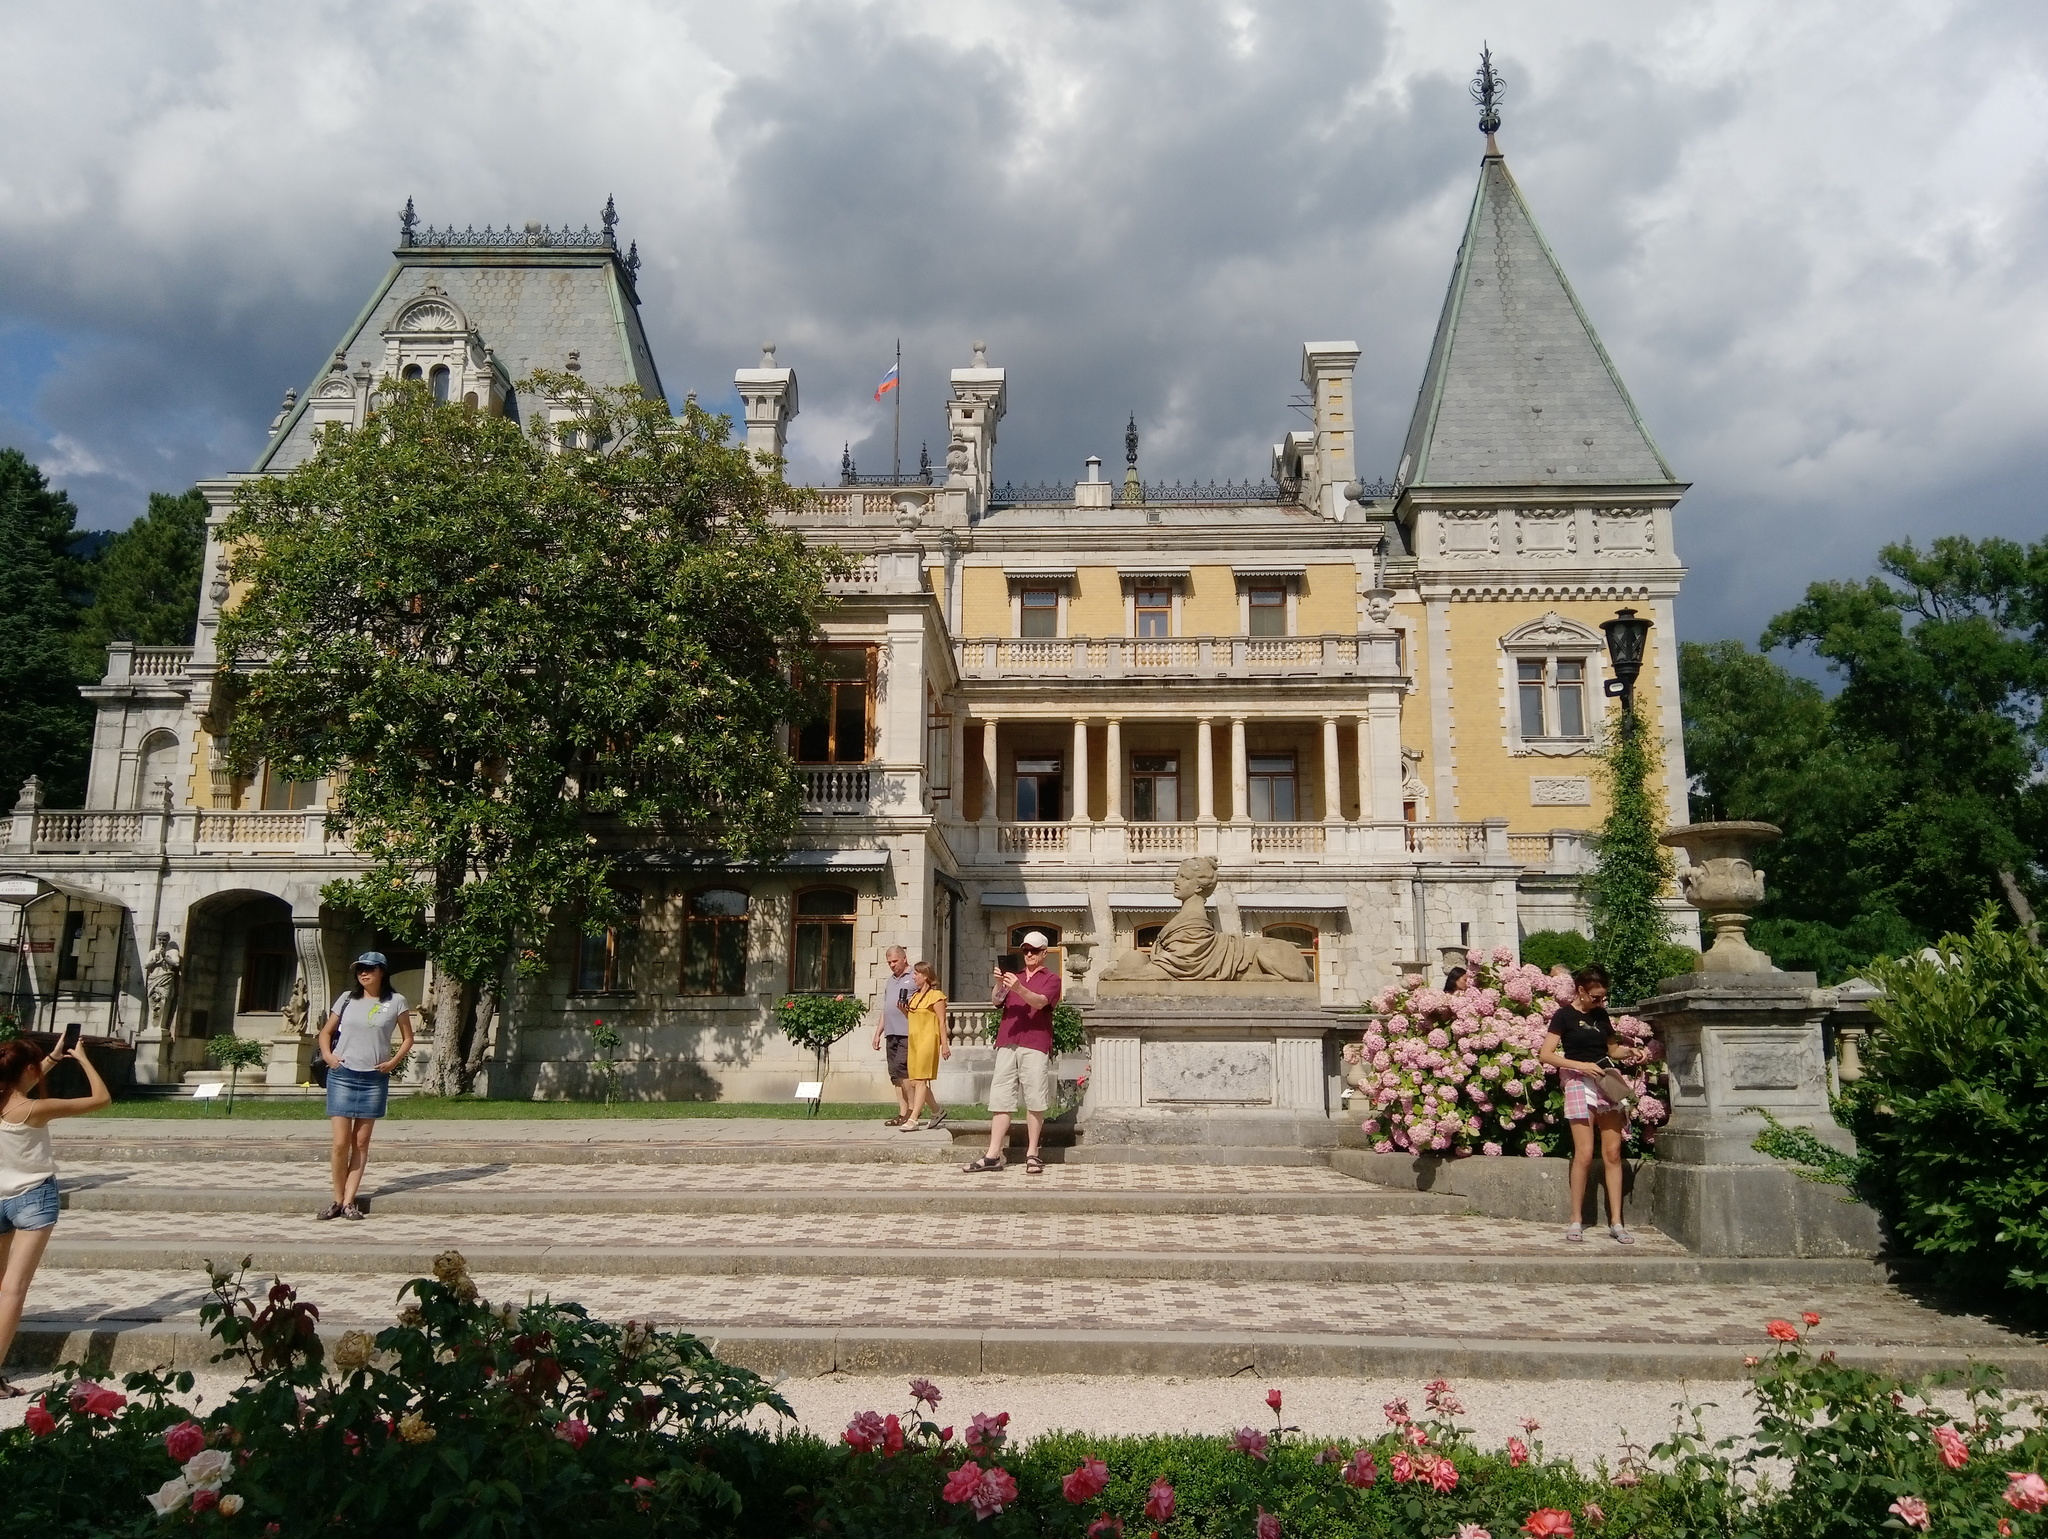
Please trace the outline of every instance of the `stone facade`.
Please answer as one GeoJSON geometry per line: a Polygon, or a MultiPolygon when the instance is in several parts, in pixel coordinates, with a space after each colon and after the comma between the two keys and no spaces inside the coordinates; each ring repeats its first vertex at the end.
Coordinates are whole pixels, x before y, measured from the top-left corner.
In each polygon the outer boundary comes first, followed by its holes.
{"type": "MultiPolygon", "coordinates": [[[[957,1001],[985,999],[990,965],[1026,926],[1052,931],[1073,999],[1092,1000],[1104,970],[1172,915],[1174,868],[1192,854],[1218,861],[1217,930],[1285,939],[1310,957],[1309,1014],[1352,1006],[1444,947],[1515,946],[1527,931],[1581,924],[1577,884],[1602,797],[1591,757],[1610,709],[1599,622],[1627,603],[1656,622],[1636,699],[1662,730],[1670,814],[1685,816],[1672,606],[1681,580],[1671,515],[1684,490],[1659,455],[1500,157],[1487,156],[1395,483],[1360,482],[1351,419],[1358,346],[1317,340],[1301,351],[1312,422],[1274,446],[1271,482],[1228,489],[1147,486],[1132,438],[1125,478],[1017,491],[995,473],[1008,379],[982,348],[950,377],[943,462],[929,480],[827,488],[792,524],[867,557],[833,592],[836,707],[830,720],[792,733],[809,780],[808,810],[796,845],[774,869],[727,871],[692,850],[639,845],[619,851],[638,914],[613,935],[548,937],[549,970],[511,1002],[486,1077],[492,1094],[553,1097],[592,1090],[588,1026],[599,1015],[622,1031],[626,1095],[784,1099],[812,1065],[772,1031],[772,1001],[795,986],[873,991],[890,943],[932,960],[957,1001]]],[[[324,786],[231,778],[209,740],[214,625],[232,596],[214,540],[192,648],[109,649],[87,809],[16,808],[0,867],[21,919],[15,987],[26,1008],[138,1037],[138,1078],[164,1083],[199,1065],[208,1033],[277,1036],[295,977],[321,1012],[353,952],[379,938],[321,904],[320,886],[356,863],[323,829],[324,786]],[[148,1018],[142,956],[160,931],[182,948],[183,974],[167,1019],[148,1018]],[[81,947],[62,979],[50,959],[81,947]]],[[[322,422],[358,423],[377,379],[406,374],[488,411],[548,412],[513,384],[536,366],[661,393],[631,277],[606,228],[604,237],[412,240],[310,387],[282,410],[253,476],[298,464],[322,422]]],[[[769,343],[759,364],[735,372],[750,447],[779,454],[799,405],[796,371],[769,343]]],[[[835,1052],[832,1097],[887,1093],[864,1030],[835,1052]]],[[[424,959],[398,956],[401,990],[424,995],[424,959]]],[[[205,484],[218,524],[243,476],[205,484]]]]}

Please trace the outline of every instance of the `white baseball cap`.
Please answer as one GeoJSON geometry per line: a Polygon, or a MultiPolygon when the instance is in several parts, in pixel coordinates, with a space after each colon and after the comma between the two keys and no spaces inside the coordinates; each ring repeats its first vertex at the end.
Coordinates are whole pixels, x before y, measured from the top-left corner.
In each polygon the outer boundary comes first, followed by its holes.
{"type": "Polygon", "coordinates": [[[1041,932],[1035,930],[1029,932],[1022,937],[1021,945],[1026,948],[1043,949],[1049,945],[1048,937],[1041,932]]]}

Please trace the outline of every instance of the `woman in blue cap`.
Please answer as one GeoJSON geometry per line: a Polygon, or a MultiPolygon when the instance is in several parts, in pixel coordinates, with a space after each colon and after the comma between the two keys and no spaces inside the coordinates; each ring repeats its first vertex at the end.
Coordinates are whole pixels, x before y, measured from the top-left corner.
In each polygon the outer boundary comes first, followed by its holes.
{"type": "Polygon", "coordinates": [[[367,1216],[358,1199],[375,1121],[386,1114],[390,1077],[411,1051],[415,1035],[408,1001],[390,987],[388,960],[382,952],[369,951],[355,959],[353,988],[336,999],[318,1036],[317,1049],[328,1066],[327,1109],[333,1131],[331,1159],[333,1202],[318,1216],[324,1220],[342,1217],[358,1221],[367,1216]],[[395,1052],[391,1041],[394,1028],[401,1037],[395,1052]]]}

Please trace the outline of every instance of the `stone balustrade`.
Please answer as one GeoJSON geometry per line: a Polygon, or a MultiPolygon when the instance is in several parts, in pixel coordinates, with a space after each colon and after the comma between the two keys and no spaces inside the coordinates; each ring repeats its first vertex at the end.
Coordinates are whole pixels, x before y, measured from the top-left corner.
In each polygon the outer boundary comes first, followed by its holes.
{"type": "Polygon", "coordinates": [[[124,811],[37,810],[17,811],[4,826],[7,833],[6,850],[16,855],[117,853],[256,854],[302,855],[335,853],[347,849],[343,841],[327,837],[324,810],[262,811],[195,809],[124,811]]]}
{"type": "Polygon", "coordinates": [[[1459,823],[1359,822],[1211,823],[1002,822],[949,826],[948,835],[961,859],[971,864],[1146,865],[1169,868],[1191,854],[1208,854],[1230,863],[1356,864],[1417,862],[1483,865],[1535,869],[1555,874],[1576,874],[1587,868],[1584,834],[1574,829],[1510,836],[1504,819],[1459,823]]]}
{"type": "Polygon", "coordinates": [[[1070,680],[1082,678],[1141,679],[1179,674],[1223,678],[1289,676],[1324,679],[1397,673],[1393,639],[1334,633],[1283,637],[1219,635],[1164,638],[1096,637],[967,639],[954,642],[956,665],[962,680],[1033,679],[1070,680]]]}

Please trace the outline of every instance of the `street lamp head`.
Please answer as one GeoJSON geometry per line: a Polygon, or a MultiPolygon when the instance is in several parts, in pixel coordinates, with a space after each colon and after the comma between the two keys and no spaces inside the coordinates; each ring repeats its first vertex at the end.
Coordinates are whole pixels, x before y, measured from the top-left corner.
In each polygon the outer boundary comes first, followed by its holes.
{"type": "Polygon", "coordinates": [[[1609,683],[1606,693],[1620,696],[1624,714],[1632,713],[1634,687],[1641,670],[1647,636],[1653,622],[1637,616],[1633,608],[1621,608],[1614,618],[1602,622],[1601,628],[1605,634],[1614,677],[1609,683]]]}

